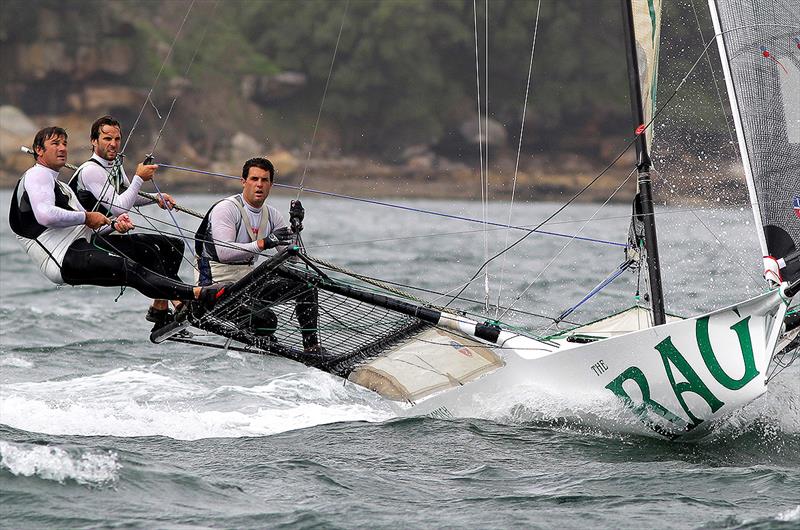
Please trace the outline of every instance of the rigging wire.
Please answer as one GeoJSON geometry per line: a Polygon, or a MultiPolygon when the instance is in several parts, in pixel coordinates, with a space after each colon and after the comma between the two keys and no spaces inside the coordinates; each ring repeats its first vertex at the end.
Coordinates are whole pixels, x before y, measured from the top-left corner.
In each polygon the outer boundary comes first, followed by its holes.
{"type": "MultiPolygon", "coordinates": [[[[508,216],[508,226],[511,226],[517,180],[525,125],[525,121],[527,110],[527,106],[530,90],[532,71],[536,41],[540,16],[541,0],[539,0],[535,19],[528,73],[527,77],[525,95],[523,105],[518,144],[515,163],[515,167],[512,182],[512,188],[508,216]]],[[[501,268],[496,306],[500,307],[500,302],[505,270],[506,258],[504,253],[501,268]]],[[[504,248],[508,249],[508,241],[510,230],[506,230],[504,244],[504,248]]]]}
{"type": "MultiPolygon", "coordinates": [[[[766,26],[795,27],[781,24],[754,24],[726,30],[716,34],[704,47],[700,54],[670,95],[665,103],[657,108],[648,122],[638,126],[633,138],[611,162],[596,176],[580,190],[576,193],[544,221],[536,226],[538,228],[559,214],[603,176],[625,153],[652,124],[668,106],[687,81],[709,49],[717,36],[725,33],[747,28],[766,25],[766,26]]],[[[461,294],[478,276],[486,265],[527,238],[531,234],[529,233],[520,238],[507,248],[499,252],[483,263],[469,280],[463,284],[464,286],[457,296],[461,294]]]]}
{"type": "MultiPolygon", "coordinates": [[[[477,0],[473,0],[473,13],[475,52],[476,103],[477,107],[478,142],[479,150],[479,170],[481,197],[481,201],[484,229],[486,226],[487,213],[486,210],[487,201],[486,194],[486,173],[484,159],[484,138],[481,119],[482,117],[480,70],[479,39],[477,12],[477,0]]],[[[488,258],[488,234],[484,231],[484,252],[485,258],[488,258]]],[[[488,270],[484,283],[488,298],[488,270]]],[[[488,13],[488,0],[485,1],[487,11],[488,13]]],[[[486,98],[488,103],[488,94],[486,98]]],[[[486,59],[488,62],[488,55],[486,59]]]]}
{"type": "MultiPolygon", "coordinates": [[[[489,61],[489,10],[489,0],[485,0],[485,20],[484,39],[485,45],[484,62],[485,84],[485,113],[484,117],[485,121],[485,146],[486,154],[485,158],[484,185],[484,193],[483,216],[484,220],[488,218],[489,182],[490,177],[489,170],[489,61]]],[[[484,286],[485,296],[484,303],[485,311],[489,313],[490,296],[489,271],[487,267],[485,273],[484,286]]],[[[484,222],[484,257],[487,258],[489,253],[487,225],[484,222]]]]}
{"type": "MultiPolygon", "coordinates": [[[[101,191],[101,197],[104,195],[109,186],[112,186],[116,193],[116,187],[113,186],[112,178],[112,174],[116,172],[117,178],[121,178],[123,169],[122,164],[125,150],[137,126],[145,108],[148,102],[150,102],[160,119],[160,114],[152,101],[151,96],[168,60],[171,56],[176,43],[194,5],[195,0],[192,0],[174,37],[167,54],[164,59],[145,99],[123,147],[113,162],[112,166],[107,173],[107,179],[101,191]]],[[[125,253],[120,251],[110,240],[107,244],[116,252],[123,256],[128,257],[125,253]]],[[[171,211],[170,214],[176,227],[180,232],[180,228],[171,211]]],[[[92,211],[97,211],[100,205],[99,198],[92,211]]],[[[125,289],[123,286],[120,291],[120,297],[125,289]]],[[[158,195],[163,200],[163,196],[159,190],[158,195]]],[[[186,259],[181,251],[182,259],[186,259]]],[[[113,208],[113,199],[111,205],[113,208]]]]}
{"type": "MultiPolygon", "coordinates": [[[[398,237],[391,237],[349,241],[334,243],[324,243],[313,245],[308,245],[306,249],[320,249],[344,246],[350,247],[358,245],[370,245],[378,243],[392,242],[440,237],[450,237],[462,235],[476,234],[483,231],[482,227],[480,229],[456,231],[430,233],[398,237]]],[[[137,214],[152,222],[173,226],[168,222],[148,215],[143,213],[136,206],[137,214]]],[[[596,217],[592,220],[596,222],[607,220],[626,219],[630,218],[630,214],[625,216],[596,217]]],[[[203,214],[185,207],[180,207],[182,212],[183,211],[200,219],[204,218],[203,214]]],[[[587,221],[587,218],[559,221],[553,224],[566,224],[581,223],[587,221]]],[[[659,212],[659,216],[675,214],[682,214],[689,209],[681,209],[677,210],[659,212]]],[[[178,234],[169,232],[165,230],[153,229],[165,235],[178,236],[178,234]]],[[[505,226],[498,228],[490,228],[489,231],[497,231],[506,230],[505,226]]],[[[700,211],[705,211],[705,209],[700,209],[700,211]]],[[[564,237],[570,237],[565,234],[564,237]]],[[[191,238],[196,241],[198,239],[191,238]]]]}
{"type": "MultiPolygon", "coordinates": [[[[390,290],[386,286],[393,286],[435,295],[445,297],[450,294],[409,284],[371,277],[363,274],[353,272],[327,262],[319,258],[309,257],[312,261],[329,269],[338,271],[358,279],[374,284],[379,284],[382,288],[390,290]]],[[[516,313],[554,321],[555,317],[520,309],[512,309],[516,313]]],[[[169,223],[158,218],[137,212],[137,215],[148,218],[153,223],[169,225],[169,223]]],[[[155,228],[138,227],[143,231],[156,233],[164,235],[175,235],[155,228]]],[[[431,301],[422,300],[405,293],[396,293],[406,297],[431,306],[431,301]]],[[[221,241],[214,241],[215,245],[219,247],[236,248],[234,244],[221,241]]],[[[458,311],[477,317],[485,318],[487,314],[468,311],[463,309],[458,311]]],[[[482,301],[461,297],[458,301],[481,305],[482,301]]],[[[189,239],[198,242],[209,242],[205,239],[194,236],[189,239]]],[[[562,319],[562,321],[569,324],[578,325],[578,323],[562,319]]],[[[257,256],[262,256],[263,253],[248,251],[257,256]]]]}
{"type": "Polygon", "coordinates": [[[304,182],[310,163],[317,133],[327,93],[332,76],[334,66],[342,33],[345,22],[350,0],[347,0],[344,8],[332,58],[318,113],[316,120],[306,161],[297,191],[296,199],[299,200],[301,194],[304,189],[304,182]]]}
{"type": "MultiPolygon", "coordinates": [[[[163,124],[147,158],[152,159],[155,154],[158,144],[168,123],[179,95],[175,95],[171,103],[167,114],[163,121],[163,124]]],[[[184,71],[183,76],[187,78],[190,70],[197,56],[199,49],[203,44],[210,28],[212,24],[208,24],[205,28],[204,32],[200,40],[194,49],[191,57],[184,71]]],[[[171,208],[167,208],[168,213],[179,233],[181,238],[189,249],[193,257],[196,257],[194,248],[189,244],[171,208]]],[[[156,190],[158,197],[163,201],[163,195],[154,176],[150,179],[156,190]]],[[[211,14],[211,19],[213,20],[219,1],[216,1],[211,14]]]]}
{"type": "MultiPolygon", "coordinates": [[[[743,162],[739,151],[736,147],[737,143],[735,139],[725,107],[724,102],[719,86],[718,80],[709,55],[705,55],[709,70],[712,76],[718,100],[720,113],[724,119],[729,138],[729,143],[734,158],[740,166],[743,162]]],[[[717,242],[726,252],[729,256],[744,272],[748,280],[754,279],[751,269],[744,266],[740,258],[734,255],[730,248],[728,248],[706,224],[694,210],[692,214],[701,225],[714,237],[717,242]]],[[[691,5],[698,31],[702,42],[706,42],[702,29],[697,11],[694,4],[694,0],[691,0],[691,5]]],[[[759,278],[755,278],[756,284],[761,285],[763,279],[759,278]]]]}
{"type": "MultiPolygon", "coordinates": [[[[525,289],[516,296],[507,307],[509,307],[501,314],[500,318],[502,318],[527,292],[566,249],[571,244],[573,240],[568,240],[558,252],[528,285],[525,289]]],[[[617,192],[619,192],[629,180],[637,171],[635,167],[619,185],[609,197],[597,209],[594,213],[599,213],[610,201],[617,192]]],[[[592,221],[591,217],[579,228],[578,233],[579,233],[592,221]]]]}
{"type": "MultiPolygon", "coordinates": [[[[738,266],[748,280],[753,280],[755,284],[761,286],[763,283],[763,278],[753,275],[754,269],[751,267],[747,267],[743,262],[740,257],[735,254],[717,235],[702,219],[694,210],[692,213],[698,222],[712,235],[719,247],[725,251],[732,262],[738,266]]],[[[658,170],[654,169],[653,170],[656,174],[660,176],[658,170]]]]}
{"type": "MultiPolygon", "coordinates": [[[[723,116],[729,137],[730,145],[735,159],[741,163],[740,153],[736,147],[736,140],[728,118],[728,114],[725,110],[725,106],[715,71],[712,64],[710,56],[707,54],[705,55],[709,70],[712,76],[720,108],[721,114],[723,116]]],[[[705,38],[702,29],[697,11],[694,4],[694,0],[690,0],[691,5],[701,42],[705,42],[705,38]]]]}
{"type": "MultiPolygon", "coordinates": [[[[418,208],[360,197],[342,194],[309,188],[302,188],[304,192],[308,193],[377,205],[397,209],[452,219],[478,223],[483,223],[483,221],[473,218],[418,208]]],[[[507,224],[487,221],[487,225],[552,236],[573,238],[572,235],[546,231],[537,228],[531,229],[518,226],[508,226],[507,224]]],[[[230,179],[240,180],[240,177],[201,170],[166,164],[159,164],[159,166],[177,170],[191,172],[230,179]]],[[[627,243],[578,236],[578,240],[620,247],[627,247],[627,243]]],[[[299,186],[278,183],[274,183],[273,187],[292,189],[300,189],[299,186]]],[[[539,228],[550,221],[546,220],[539,224],[539,228]]]]}
{"type": "Polygon", "coordinates": [[[196,0],[192,0],[171,44],[166,56],[162,62],[158,72],[142,105],[133,126],[132,127],[120,153],[124,153],[129,141],[133,137],[133,133],[138,125],[139,121],[148,102],[155,108],[155,106],[151,98],[156,85],[158,82],[167,62],[172,54],[173,50],[192,9],[196,0]]]}
{"type": "MultiPolygon", "coordinates": [[[[636,135],[612,161],[594,178],[543,221],[542,221],[533,229],[523,236],[518,239],[511,245],[491,257],[488,261],[492,261],[513,248],[523,241],[529,236],[563,211],[596,182],[608,171],[614,166],[617,162],[637,140],[639,135],[636,135]]],[[[457,296],[459,296],[468,285],[471,284],[488,262],[484,262],[479,268],[477,272],[467,281],[462,289],[457,296]]],[[[572,236],[569,241],[580,238],[572,236]]],[[[628,247],[625,243],[623,246],[628,247]]]]}
{"type": "MultiPolygon", "coordinates": [[[[166,64],[170,57],[195,2],[192,0],[171,44],[170,48],[161,65],[158,72],[127,138],[122,150],[115,159],[111,171],[118,170],[121,179],[122,165],[125,148],[132,137],[142,115],[144,109],[149,101],[159,119],[163,118],[152,100],[152,95],[166,64]]],[[[162,136],[173,109],[177,100],[177,95],[171,102],[168,112],[148,157],[151,158],[162,136]]],[[[190,253],[194,256],[194,250],[188,243],[187,239],[171,208],[166,208],[170,218],[185,246],[189,248],[190,253]]],[[[200,40],[195,48],[184,72],[184,77],[187,76],[208,33],[210,25],[207,25],[200,40]]],[[[158,199],[163,203],[165,199],[154,177],[151,181],[156,189],[158,199]]],[[[158,230],[146,215],[142,215],[156,232],[164,235],[164,231],[158,230]]],[[[104,194],[108,186],[112,184],[109,171],[107,180],[101,193],[104,194]]],[[[191,267],[196,268],[196,264],[181,252],[183,258],[191,267]]],[[[216,0],[211,15],[212,20],[220,1],[216,0]]],[[[170,245],[177,250],[176,246],[170,241],[170,245]]],[[[140,214],[139,207],[134,206],[140,214]]],[[[95,207],[99,207],[99,200],[95,207]]]]}

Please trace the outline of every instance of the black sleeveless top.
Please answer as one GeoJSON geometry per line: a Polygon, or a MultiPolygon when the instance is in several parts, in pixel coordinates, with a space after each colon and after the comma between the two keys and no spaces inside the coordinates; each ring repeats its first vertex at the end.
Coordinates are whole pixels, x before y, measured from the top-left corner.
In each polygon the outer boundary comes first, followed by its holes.
{"type": "MultiPolygon", "coordinates": [[[[79,202],[86,211],[98,211],[108,217],[113,217],[112,212],[101,203],[89,190],[83,189],[79,189],[78,182],[79,172],[76,172],[70,180],[68,184],[75,194],[79,202]]],[[[124,186],[119,180],[111,182],[115,185],[115,191],[119,194],[124,192],[124,186]]],[[[108,170],[100,162],[91,157],[88,161],[93,162],[101,167],[105,170],[108,170]]]]}
{"type": "MultiPolygon", "coordinates": [[[[9,224],[13,232],[22,237],[30,239],[35,239],[48,228],[39,224],[35,217],[29,197],[26,190],[20,188],[24,177],[19,179],[13,193],[11,203],[9,215],[9,224]],[[18,195],[21,190],[22,192],[21,196],[18,195]]],[[[66,210],[75,211],[69,204],[69,197],[60,187],[57,180],[54,184],[55,206],[66,210]]]]}

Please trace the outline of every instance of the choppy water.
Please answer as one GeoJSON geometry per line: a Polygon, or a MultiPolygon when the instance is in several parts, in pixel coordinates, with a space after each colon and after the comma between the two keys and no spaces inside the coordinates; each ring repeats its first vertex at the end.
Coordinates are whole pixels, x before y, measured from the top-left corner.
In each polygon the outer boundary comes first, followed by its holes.
{"type": "MultiPolygon", "coordinates": [[[[643,528],[800,528],[800,367],[794,366],[772,385],[768,394],[725,422],[709,437],[690,445],[604,431],[584,424],[561,404],[521,393],[517,399],[487,404],[480,417],[467,419],[398,419],[394,410],[370,392],[286,360],[148,342],[149,324],[142,318],[148,301],[130,289],[115,303],[118,289],[55,287],[39,277],[3,222],[0,230],[0,526],[10,528],[203,528],[320,527],[643,528]]],[[[349,202],[310,198],[306,202],[306,242],[313,253],[369,274],[439,290],[452,289],[472,274],[485,257],[503,247],[505,234],[461,222],[349,202]]],[[[669,311],[690,315],[759,293],[757,251],[748,210],[666,213],[659,217],[669,311]]],[[[525,290],[515,308],[554,316],[577,301],[623,260],[620,248],[576,241],[562,251],[566,238],[531,236],[490,269],[490,291],[507,302],[525,290]]],[[[580,235],[623,242],[629,207],[580,205],[555,220],[595,218],[580,235]]],[[[581,322],[632,304],[637,276],[624,275],[574,315],[581,322]]],[[[403,201],[415,207],[479,218],[477,202],[403,201]]],[[[555,210],[552,204],[516,204],[514,223],[533,223],[555,210]]],[[[515,323],[537,329],[542,322],[522,313],[508,314],[515,323]]],[[[576,233],[583,222],[547,225],[553,232],[576,233]]],[[[186,197],[184,204],[203,209],[214,200],[209,196],[186,197]]],[[[494,219],[506,219],[505,205],[490,205],[494,219]]],[[[0,214],[6,219],[9,193],[0,193],[0,214]]],[[[468,296],[482,300],[483,281],[468,296]]],[[[288,197],[274,200],[285,211],[288,197]]]]}

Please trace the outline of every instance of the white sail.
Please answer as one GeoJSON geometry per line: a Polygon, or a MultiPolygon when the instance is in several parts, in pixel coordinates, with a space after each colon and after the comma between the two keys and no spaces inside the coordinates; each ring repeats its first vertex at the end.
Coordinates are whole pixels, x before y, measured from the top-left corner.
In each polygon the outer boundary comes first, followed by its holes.
{"type": "Polygon", "coordinates": [[[800,0],[709,0],[710,7],[746,177],[764,259],[765,276],[775,282],[797,280],[800,276],[800,0]]]}

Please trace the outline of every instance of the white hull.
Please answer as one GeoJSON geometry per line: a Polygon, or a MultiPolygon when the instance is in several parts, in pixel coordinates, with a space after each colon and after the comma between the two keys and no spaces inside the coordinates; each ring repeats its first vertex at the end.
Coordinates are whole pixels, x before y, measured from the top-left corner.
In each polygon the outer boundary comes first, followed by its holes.
{"type": "Polygon", "coordinates": [[[492,397],[517,389],[539,389],[551,396],[563,397],[573,411],[581,402],[596,411],[598,403],[607,403],[611,409],[622,404],[630,418],[636,418],[653,433],[672,438],[693,431],[702,432],[713,422],[754,400],[766,391],[766,372],[775,350],[786,308],[780,293],[776,290],[745,302],[704,315],[585,344],[577,344],[560,341],[556,345],[517,335],[504,337],[505,349],[495,350],[506,361],[503,366],[471,382],[421,399],[404,413],[410,415],[470,417],[478,410],[485,410],[492,397]]]}

